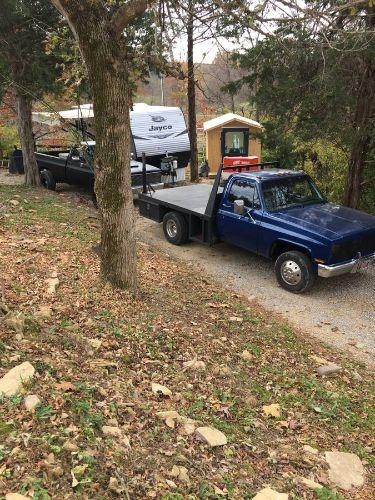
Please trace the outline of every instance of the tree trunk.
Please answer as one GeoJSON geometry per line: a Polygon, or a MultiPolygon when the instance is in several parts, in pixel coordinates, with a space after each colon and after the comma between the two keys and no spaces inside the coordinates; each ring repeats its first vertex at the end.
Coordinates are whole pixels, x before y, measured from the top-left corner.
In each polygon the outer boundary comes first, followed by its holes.
{"type": "Polygon", "coordinates": [[[130,155],[131,149],[130,115],[129,110],[131,103],[131,92],[128,74],[126,47],[123,43],[121,33],[115,33],[107,11],[101,2],[76,0],[52,0],[67,19],[77,39],[87,67],[93,98],[95,121],[95,190],[102,218],[101,245],[101,272],[103,279],[120,288],[128,288],[136,292],[137,284],[137,269],[135,223],[133,199],[131,187],[130,155]]]}
{"type": "Polygon", "coordinates": [[[358,208],[360,202],[362,189],[364,166],[364,162],[366,158],[370,141],[370,137],[365,135],[357,138],[351,150],[351,154],[349,162],[349,166],[344,197],[344,205],[353,208],[358,208]]]}
{"type": "Polygon", "coordinates": [[[187,73],[188,85],[188,107],[189,127],[189,131],[191,154],[190,165],[191,181],[194,182],[198,181],[198,159],[197,136],[196,113],[196,90],[195,81],[194,60],[193,55],[194,57],[194,0],[189,0],[188,9],[187,32],[187,41],[188,45],[187,50],[188,74],[187,73]]]}
{"type": "Polygon", "coordinates": [[[32,104],[30,98],[17,92],[16,96],[17,110],[17,119],[18,131],[21,145],[25,175],[25,184],[29,186],[40,186],[41,184],[39,170],[35,156],[35,147],[32,129],[32,104]]]}
{"type": "Polygon", "coordinates": [[[361,80],[357,95],[357,103],[353,122],[354,132],[354,137],[352,145],[343,203],[352,208],[358,208],[361,199],[363,180],[364,165],[368,152],[371,140],[371,133],[373,126],[373,117],[375,110],[375,68],[370,61],[363,61],[363,66],[359,68],[358,72],[361,76],[361,80]]]}
{"type": "Polygon", "coordinates": [[[96,143],[95,154],[95,189],[102,217],[101,248],[101,270],[103,277],[117,287],[127,287],[135,291],[137,284],[135,218],[131,182],[130,158],[131,148],[130,116],[129,111],[131,103],[127,78],[126,55],[119,56],[111,49],[109,40],[103,40],[100,48],[93,51],[89,49],[84,50],[93,95],[95,122],[96,143]],[[108,60],[112,60],[112,67],[107,67],[107,71],[102,70],[108,60]]]}

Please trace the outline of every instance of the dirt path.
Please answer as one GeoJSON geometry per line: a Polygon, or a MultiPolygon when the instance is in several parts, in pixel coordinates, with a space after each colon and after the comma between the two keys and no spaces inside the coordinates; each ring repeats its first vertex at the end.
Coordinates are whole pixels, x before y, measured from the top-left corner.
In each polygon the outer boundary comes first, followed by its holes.
{"type": "Polygon", "coordinates": [[[0,185],[22,185],[24,182],[24,175],[13,174],[9,174],[8,169],[0,168],[0,185]]]}
{"type": "Polygon", "coordinates": [[[375,341],[375,268],[365,273],[344,276],[329,280],[319,279],[313,289],[309,293],[301,295],[290,294],[277,285],[271,263],[262,258],[223,243],[211,248],[192,243],[179,247],[168,244],[164,238],[161,225],[141,218],[138,223],[140,237],[146,242],[161,249],[176,258],[181,259],[201,269],[212,276],[229,289],[236,290],[262,305],[268,310],[278,313],[295,327],[300,328],[333,346],[350,353],[367,364],[374,367],[375,341]]]}

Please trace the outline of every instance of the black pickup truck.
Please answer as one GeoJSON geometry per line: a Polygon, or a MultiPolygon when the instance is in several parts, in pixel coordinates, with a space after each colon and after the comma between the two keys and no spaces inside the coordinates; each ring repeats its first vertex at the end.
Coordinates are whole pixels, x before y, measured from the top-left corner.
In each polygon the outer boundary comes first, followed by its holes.
{"type": "MultiPolygon", "coordinates": [[[[95,141],[89,141],[83,142],[78,146],[74,146],[70,150],[56,151],[37,152],[36,157],[40,172],[42,184],[48,189],[55,190],[57,183],[65,183],[85,187],[93,191],[94,183],[94,176],[93,165],[95,141]]],[[[132,160],[131,163],[131,177],[133,194],[138,194],[142,189],[142,163],[132,160]]],[[[163,187],[161,179],[162,174],[160,169],[150,165],[146,165],[146,170],[147,184],[156,189],[163,187]]]]}

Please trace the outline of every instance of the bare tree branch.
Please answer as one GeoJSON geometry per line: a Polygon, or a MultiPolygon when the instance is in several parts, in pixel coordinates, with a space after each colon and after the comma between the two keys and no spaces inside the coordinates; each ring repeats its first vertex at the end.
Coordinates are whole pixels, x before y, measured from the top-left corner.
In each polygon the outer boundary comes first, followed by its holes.
{"type": "Polygon", "coordinates": [[[130,24],[130,23],[143,15],[150,5],[155,2],[146,0],[130,0],[124,4],[120,6],[113,16],[111,22],[112,27],[117,36],[120,36],[126,26],[130,24]]]}

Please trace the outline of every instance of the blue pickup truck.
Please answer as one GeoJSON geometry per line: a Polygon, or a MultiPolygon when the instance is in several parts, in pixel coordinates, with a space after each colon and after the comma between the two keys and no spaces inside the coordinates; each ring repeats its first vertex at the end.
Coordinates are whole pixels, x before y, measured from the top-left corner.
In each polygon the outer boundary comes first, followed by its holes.
{"type": "Polygon", "coordinates": [[[139,209],[142,216],[163,223],[165,237],[170,243],[179,245],[191,240],[211,245],[221,240],[274,260],[277,283],[290,292],[301,293],[311,288],[318,276],[326,278],[364,270],[375,263],[375,217],[362,212],[328,202],[308,175],[303,172],[273,168],[264,163],[256,165],[260,170],[252,171],[243,167],[223,180],[223,171],[219,170],[213,185],[199,184],[139,195],[139,209]]]}

